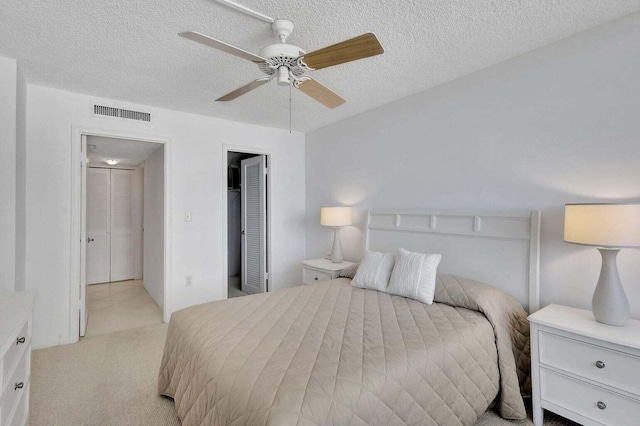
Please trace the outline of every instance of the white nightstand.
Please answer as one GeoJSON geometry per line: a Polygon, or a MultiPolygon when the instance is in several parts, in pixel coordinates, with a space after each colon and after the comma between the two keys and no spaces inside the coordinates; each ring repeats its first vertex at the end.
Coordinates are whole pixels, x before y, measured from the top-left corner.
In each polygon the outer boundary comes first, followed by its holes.
{"type": "Polygon", "coordinates": [[[543,422],[543,408],[584,425],[637,425],[640,418],[640,321],[630,320],[625,327],[608,326],[595,321],[592,312],[558,305],[550,305],[528,317],[531,324],[531,345],[534,425],[541,426],[543,422]]]}
{"type": "Polygon", "coordinates": [[[309,284],[336,279],[340,271],[354,264],[355,263],[346,261],[340,263],[334,263],[330,260],[322,258],[303,261],[303,284],[309,284]]]}

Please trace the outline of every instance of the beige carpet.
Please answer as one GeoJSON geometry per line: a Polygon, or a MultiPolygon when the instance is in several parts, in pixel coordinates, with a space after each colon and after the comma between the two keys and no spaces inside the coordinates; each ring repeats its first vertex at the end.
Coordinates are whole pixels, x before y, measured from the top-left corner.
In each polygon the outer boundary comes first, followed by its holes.
{"type": "Polygon", "coordinates": [[[157,395],[156,382],[167,330],[167,324],[160,324],[90,337],[85,337],[79,343],[33,351],[32,364],[30,425],[179,425],[172,400],[157,395]]]}
{"type": "Polygon", "coordinates": [[[94,336],[119,331],[162,323],[162,311],[145,288],[142,280],[129,280],[124,281],[100,284],[88,285],[86,289],[88,320],[86,331],[86,336],[94,336]]]}
{"type": "MultiPolygon", "coordinates": [[[[32,371],[30,425],[155,425],[179,425],[172,400],[158,395],[156,389],[156,381],[168,325],[160,324],[86,338],[75,344],[34,351],[32,357],[32,371]]],[[[476,425],[515,426],[532,425],[531,420],[509,421],[501,419],[493,411],[487,411],[476,425]]],[[[544,423],[552,426],[574,424],[557,417],[550,415],[544,423]]]]}

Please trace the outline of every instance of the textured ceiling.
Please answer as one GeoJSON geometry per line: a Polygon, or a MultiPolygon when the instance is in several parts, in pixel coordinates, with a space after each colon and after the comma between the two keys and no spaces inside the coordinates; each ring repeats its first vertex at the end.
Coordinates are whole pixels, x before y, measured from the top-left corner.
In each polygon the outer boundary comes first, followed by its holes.
{"type": "MultiPolygon", "coordinates": [[[[288,88],[278,87],[274,81],[230,103],[215,103],[214,99],[263,75],[252,63],[178,37],[177,32],[198,31],[256,53],[263,47],[276,41],[268,24],[209,0],[59,0],[51,1],[2,0],[0,11],[0,55],[17,58],[28,82],[103,97],[274,127],[287,128],[289,124],[288,88]]],[[[271,16],[290,19],[297,25],[288,41],[309,51],[371,31],[377,34],[386,51],[383,55],[315,72],[314,77],[347,100],[346,104],[331,111],[294,89],[293,96],[293,130],[309,131],[478,70],[640,9],[640,0],[373,0],[359,1],[337,0],[237,0],[243,4],[271,16]]]]}
{"type": "Polygon", "coordinates": [[[134,167],[139,165],[149,157],[161,144],[149,142],[128,140],[94,136],[87,136],[87,145],[92,145],[94,147],[88,146],[88,156],[91,165],[102,165],[106,159],[114,159],[119,160],[118,166],[129,166],[134,167]]]}

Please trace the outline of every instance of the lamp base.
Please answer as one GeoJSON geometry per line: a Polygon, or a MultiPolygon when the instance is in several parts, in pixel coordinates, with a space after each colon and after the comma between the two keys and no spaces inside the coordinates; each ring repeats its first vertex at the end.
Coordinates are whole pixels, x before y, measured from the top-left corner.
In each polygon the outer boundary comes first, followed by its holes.
{"type": "Polygon", "coordinates": [[[602,266],[600,275],[592,300],[592,311],[596,320],[602,323],[615,326],[623,326],[627,323],[630,316],[630,307],[625,293],[621,283],[616,263],[616,259],[619,249],[612,249],[598,248],[602,256],[602,266]]]}
{"type": "Polygon", "coordinates": [[[340,239],[339,233],[340,231],[340,227],[334,227],[334,237],[331,255],[331,259],[333,263],[341,263],[344,261],[342,249],[340,239]]]}

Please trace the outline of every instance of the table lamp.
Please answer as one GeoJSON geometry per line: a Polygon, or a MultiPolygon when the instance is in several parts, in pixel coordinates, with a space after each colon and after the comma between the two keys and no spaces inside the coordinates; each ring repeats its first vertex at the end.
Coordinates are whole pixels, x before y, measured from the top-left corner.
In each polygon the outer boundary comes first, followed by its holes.
{"type": "Polygon", "coordinates": [[[343,262],[343,256],[339,233],[342,226],[350,226],[352,222],[351,208],[347,207],[321,207],[321,225],[334,227],[334,237],[332,249],[331,259],[333,263],[339,263],[343,262]]]}
{"type": "Polygon", "coordinates": [[[621,283],[616,263],[616,257],[621,248],[640,248],[640,204],[567,204],[565,208],[564,241],[570,243],[597,247],[602,257],[602,265],[599,279],[592,300],[592,308],[593,314],[597,321],[605,324],[617,326],[624,326],[629,319],[630,309],[628,301],[621,283]]]}

